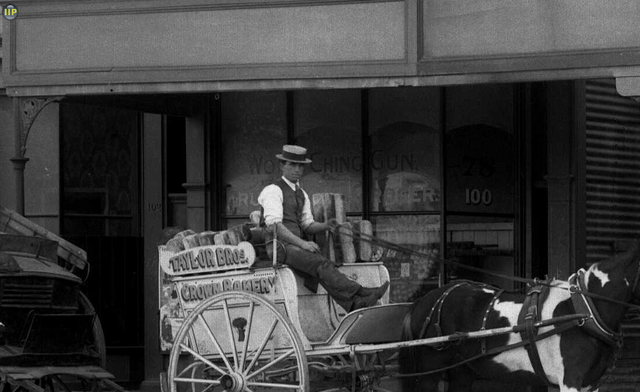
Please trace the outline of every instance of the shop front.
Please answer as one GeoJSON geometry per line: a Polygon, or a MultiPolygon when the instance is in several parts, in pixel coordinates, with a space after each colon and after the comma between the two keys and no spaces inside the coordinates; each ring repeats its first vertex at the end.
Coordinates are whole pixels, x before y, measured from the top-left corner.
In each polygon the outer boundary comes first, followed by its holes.
{"type": "Polygon", "coordinates": [[[257,200],[260,190],[281,176],[275,155],[284,143],[295,143],[308,147],[312,161],[301,182],[309,194],[329,192],[345,195],[345,207],[349,220],[371,220],[376,237],[422,253],[424,257],[379,249],[374,250],[373,260],[385,262],[393,277],[391,297],[396,302],[410,301],[438,283],[440,267],[428,262],[428,255],[439,256],[443,250],[463,255],[462,248],[488,255],[476,259],[474,263],[489,266],[509,275],[522,273],[524,267],[516,263],[514,255],[517,157],[522,147],[515,143],[516,107],[523,104],[515,99],[520,86],[507,84],[499,86],[394,88],[223,93],[219,95],[221,143],[218,152],[222,157],[222,185],[225,192],[224,224],[231,226],[246,221],[251,212],[260,209],[257,200]],[[451,248],[440,250],[443,242],[451,248]]]}
{"type": "Polygon", "coordinates": [[[505,276],[566,278],[568,274],[608,254],[640,229],[631,217],[640,212],[633,171],[639,164],[634,154],[640,107],[629,97],[640,96],[637,14],[634,1],[582,6],[582,2],[531,2],[347,1],[308,2],[250,0],[246,2],[146,1],[16,2],[18,18],[3,21],[3,81],[7,96],[1,103],[3,118],[16,124],[1,136],[0,156],[10,170],[3,170],[0,200],[64,236],[77,239],[96,260],[89,291],[103,321],[115,373],[145,389],[155,389],[166,359],[159,347],[157,244],[164,227],[179,226],[199,231],[224,229],[247,221],[262,188],[279,177],[276,155],[287,142],[307,146],[312,160],[301,182],[308,193],[342,193],[349,221],[370,220],[375,236],[419,253],[374,250],[372,258],[385,264],[392,278],[391,301],[407,302],[450,279],[478,279],[513,291],[523,288],[509,279],[433,262],[429,257],[443,258],[505,276]],[[39,195],[55,195],[58,204],[39,195]]]}

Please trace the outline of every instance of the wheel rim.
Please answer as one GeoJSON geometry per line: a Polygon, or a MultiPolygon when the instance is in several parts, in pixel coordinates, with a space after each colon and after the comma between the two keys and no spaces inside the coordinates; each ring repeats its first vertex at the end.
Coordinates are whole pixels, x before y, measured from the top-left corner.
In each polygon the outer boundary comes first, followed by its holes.
{"type": "Polygon", "coordinates": [[[171,352],[168,371],[169,392],[178,392],[178,387],[189,386],[193,392],[211,392],[216,391],[239,392],[254,392],[258,389],[308,391],[308,379],[307,362],[302,343],[293,325],[278,309],[271,301],[252,293],[237,291],[231,291],[218,294],[202,302],[184,321],[175,339],[171,352]],[[179,361],[180,353],[190,354],[185,367],[184,360],[179,361]]]}
{"type": "Polygon", "coordinates": [[[92,328],[92,333],[90,341],[87,342],[87,349],[99,358],[100,366],[106,369],[106,346],[104,334],[101,322],[93,306],[87,297],[83,292],[79,292],[79,311],[83,314],[94,314],[95,316],[92,328]]]}

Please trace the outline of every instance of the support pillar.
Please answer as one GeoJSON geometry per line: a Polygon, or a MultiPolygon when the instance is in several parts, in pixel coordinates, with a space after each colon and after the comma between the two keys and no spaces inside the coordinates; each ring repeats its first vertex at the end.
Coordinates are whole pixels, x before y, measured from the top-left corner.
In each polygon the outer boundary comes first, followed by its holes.
{"type": "Polygon", "coordinates": [[[548,145],[548,174],[545,178],[548,186],[548,275],[561,279],[566,279],[575,269],[575,212],[576,208],[574,162],[575,156],[573,114],[574,116],[573,97],[574,92],[572,82],[552,82],[547,85],[547,96],[546,105],[547,109],[548,145]]]}
{"type": "Polygon", "coordinates": [[[197,232],[202,231],[208,228],[210,224],[209,219],[208,190],[209,188],[207,180],[209,163],[208,162],[206,122],[204,112],[197,115],[186,119],[186,129],[187,171],[186,175],[187,181],[183,186],[187,193],[187,224],[188,228],[197,232]]]}
{"type": "Polygon", "coordinates": [[[15,172],[15,182],[16,190],[15,211],[19,214],[24,216],[24,206],[25,202],[24,189],[24,171],[26,166],[26,162],[30,159],[28,158],[18,156],[10,159],[13,164],[15,172]]]}
{"type": "Polygon", "coordinates": [[[27,140],[31,127],[37,116],[42,110],[46,106],[50,103],[60,101],[63,97],[43,98],[28,98],[13,97],[13,109],[15,140],[15,157],[10,159],[14,165],[16,184],[16,212],[21,215],[24,215],[25,194],[24,189],[24,173],[26,162],[30,159],[25,157],[27,140]]]}
{"type": "Polygon", "coordinates": [[[143,212],[144,256],[144,333],[145,354],[144,359],[145,377],[140,386],[140,392],[156,392],[161,391],[159,377],[163,369],[162,358],[159,345],[159,331],[160,325],[158,312],[159,306],[158,253],[157,246],[163,227],[163,211],[167,210],[163,202],[163,159],[162,116],[155,114],[144,113],[143,118],[143,133],[142,137],[143,149],[143,199],[142,204],[143,212]]]}

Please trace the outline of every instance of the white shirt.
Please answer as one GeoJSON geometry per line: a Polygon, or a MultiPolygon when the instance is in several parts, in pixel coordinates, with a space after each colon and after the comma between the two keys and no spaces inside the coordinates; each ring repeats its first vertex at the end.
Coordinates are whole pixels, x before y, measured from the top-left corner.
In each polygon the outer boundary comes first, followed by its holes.
{"type": "MultiPolygon", "coordinates": [[[[277,184],[272,184],[265,187],[260,194],[258,198],[258,203],[263,207],[264,211],[265,224],[269,226],[276,223],[281,223],[283,219],[283,193],[281,188],[277,184]]],[[[304,194],[305,200],[300,223],[302,228],[306,229],[310,224],[314,222],[313,216],[311,210],[311,204],[308,196],[306,192],[300,188],[304,194]]],[[[295,184],[283,177],[282,180],[295,191],[295,184]]]]}

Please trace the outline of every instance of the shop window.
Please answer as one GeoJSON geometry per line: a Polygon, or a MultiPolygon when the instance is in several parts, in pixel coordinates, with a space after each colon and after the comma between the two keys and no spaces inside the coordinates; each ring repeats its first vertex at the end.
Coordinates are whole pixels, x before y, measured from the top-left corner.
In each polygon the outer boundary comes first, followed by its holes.
{"type": "Polygon", "coordinates": [[[434,278],[438,274],[440,267],[436,260],[429,257],[438,257],[439,251],[441,223],[439,215],[398,215],[396,216],[373,216],[371,220],[374,227],[376,237],[405,249],[411,250],[411,252],[393,250],[389,248],[379,247],[373,247],[373,261],[383,262],[389,271],[391,282],[390,301],[395,302],[405,302],[415,300],[437,286],[438,282],[434,278]]]}
{"type": "Polygon", "coordinates": [[[508,276],[515,276],[518,272],[514,263],[514,220],[510,218],[457,216],[447,216],[446,242],[447,246],[447,259],[471,267],[491,272],[485,273],[457,266],[447,267],[447,280],[454,280],[461,279],[479,281],[510,290],[515,288],[511,280],[495,276],[492,273],[508,276]]]}
{"type": "MultiPolygon", "coordinates": [[[[494,85],[490,86],[462,86],[446,88],[446,107],[447,129],[445,135],[445,145],[446,167],[445,174],[447,190],[446,211],[446,257],[461,264],[509,276],[521,274],[515,262],[515,193],[516,167],[513,117],[513,85],[494,85]]],[[[514,289],[512,281],[462,267],[447,267],[446,272],[448,279],[467,279],[485,282],[509,289],[514,289]]]]}
{"type": "Polygon", "coordinates": [[[224,94],[221,99],[222,111],[222,149],[216,152],[223,155],[223,178],[226,191],[226,200],[225,213],[228,225],[237,222],[246,222],[251,212],[259,209],[258,196],[264,187],[280,177],[278,162],[275,156],[286,142],[287,133],[286,92],[248,92],[246,93],[232,93],[224,94]]]}
{"type": "Polygon", "coordinates": [[[295,135],[295,143],[307,148],[313,162],[309,164],[301,182],[309,195],[317,193],[337,193],[345,196],[345,204],[349,213],[362,213],[362,182],[363,168],[361,134],[361,90],[331,90],[329,91],[302,91],[293,93],[293,116],[295,135]]]}
{"type": "Polygon", "coordinates": [[[368,119],[370,180],[370,213],[375,236],[414,252],[385,251],[380,255],[380,259],[388,269],[392,280],[390,296],[394,302],[412,301],[437,285],[436,276],[440,266],[428,256],[438,256],[440,244],[441,172],[441,105],[440,88],[399,88],[395,89],[377,89],[369,91],[368,119]]]}
{"type": "MultiPolygon", "coordinates": [[[[280,176],[275,155],[286,142],[306,146],[312,161],[301,182],[310,196],[317,193],[339,193],[345,195],[348,220],[370,219],[376,237],[411,250],[406,252],[378,250],[374,259],[387,265],[393,280],[391,296],[395,302],[410,301],[438,284],[439,263],[428,256],[438,256],[444,239],[450,246],[447,255],[475,265],[486,265],[497,270],[518,273],[515,263],[515,162],[513,85],[491,85],[442,88],[385,88],[365,90],[344,90],[228,93],[222,97],[223,177],[227,191],[226,210],[227,225],[243,223],[250,212],[259,209],[257,198],[261,190],[280,176]],[[482,261],[470,250],[488,253],[482,261]],[[441,178],[446,178],[446,196],[441,178]]],[[[463,276],[458,271],[447,271],[451,278],[463,276]]]]}
{"type": "Polygon", "coordinates": [[[76,105],[62,104],[61,109],[63,187],[62,195],[62,231],[64,235],[125,236],[139,236],[139,145],[138,114],[133,111],[102,108],[86,105],[76,105]]]}
{"type": "Polygon", "coordinates": [[[370,120],[369,125],[371,144],[370,158],[371,172],[371,212],[430,211],[434,212],[440,209],[441,190],[440,181],[440,106],[439,89],[380,89],[370,91],[370,120]]]}

